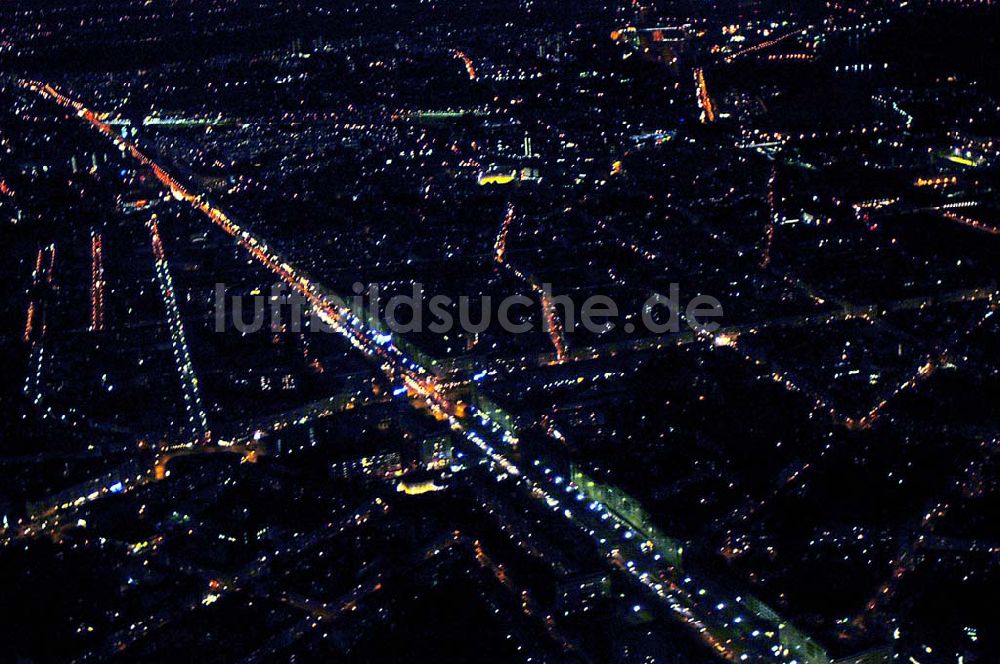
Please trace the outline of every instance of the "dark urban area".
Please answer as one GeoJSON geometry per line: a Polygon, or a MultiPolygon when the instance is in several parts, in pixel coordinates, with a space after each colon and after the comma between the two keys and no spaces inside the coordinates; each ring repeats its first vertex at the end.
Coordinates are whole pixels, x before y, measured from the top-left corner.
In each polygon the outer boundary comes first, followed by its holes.
{"type": "Polygon", "coordinates": [[[1000,663],[1000,125],[1000,0],[4,0],[0,8],[0,524],[0,664],[411,662],[905,664],[1000,663]],[[410,298],[418,286],[436,320],[410,298]]]}

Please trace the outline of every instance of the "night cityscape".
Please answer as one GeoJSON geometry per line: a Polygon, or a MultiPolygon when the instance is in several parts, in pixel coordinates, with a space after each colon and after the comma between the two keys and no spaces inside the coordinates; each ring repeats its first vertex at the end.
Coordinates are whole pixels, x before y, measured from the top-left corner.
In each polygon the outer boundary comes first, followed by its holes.
{"type": "Polygon", "coordinates": [[[1000,247],[1000,1],[960,0],[7,0],[0,5],[0,360],[0,664],[445,662],[889,664],[1000,663],[1000,247]]]}

